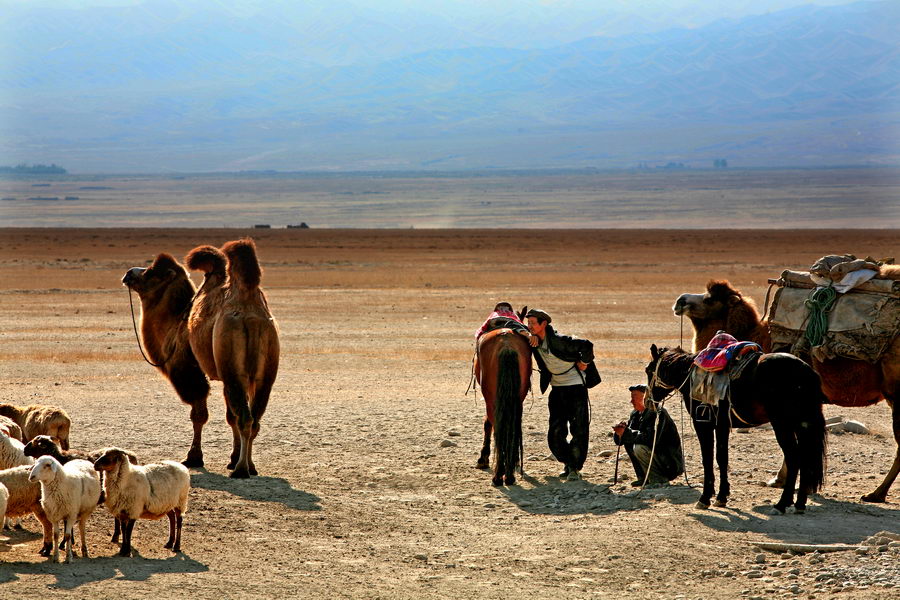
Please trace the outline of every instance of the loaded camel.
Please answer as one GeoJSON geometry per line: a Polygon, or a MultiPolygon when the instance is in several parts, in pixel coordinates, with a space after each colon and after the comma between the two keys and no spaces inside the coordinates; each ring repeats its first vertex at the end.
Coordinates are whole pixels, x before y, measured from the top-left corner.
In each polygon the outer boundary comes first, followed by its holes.
{"type": "Polygon", "coordinates": [[[226,243],[221,249],[210,246],[201,246],[191,251],[186,258],[187,268],[204,272],[204,281],[197,291],[184,268],[170,254],[160,253],[149,268],[131,268],[122,279],[125,286],[139,294],[141,301],[141,337],[150,360],[169,380],[182,400],[190,406],[194,433],[191,447],[183,464],[188,467],[204,466],[201,444],[202,429],[208,418],[207,401],[209,386],[207,379],[222,381],[226,407],[226,418],[233,431],[233,449],[228,466],[232,478],[246,478],[257,473],[252,457],[252,447],[277,374],[279,359],[279,341],[277,328],[260,285],[261,271],[253,240],[243,239],[226,243]]]}
{"type": "MultiPolygon", "coordinates": [[[[896,337],[877,364],[840,357],[821,361],[813,357],[804,357],[819,375],[822,383],[822,390],[831,403],[841,406],[871,406],[885,398],[892,410],[892,422],[897,451],[892,465],[881,484],[872,492],[863,496],[861,500],[869,502],[884,502],[891,486],[900,471],[900,377],[900,337],[896,337]]],[[[745,297],[726,280],[713,280],[708,283],[706,294],[681,294],[673,306],[674,314],[689,317],[694,330],[693,348],[695,352],[705,348],[717,330],[723,330],[739,340],[758,342],[766,353],[773,350],[767,322],[762,321],[753,300],[745,297]]],[[[900,278],[893,272],[890,278],[900,278]]]]}

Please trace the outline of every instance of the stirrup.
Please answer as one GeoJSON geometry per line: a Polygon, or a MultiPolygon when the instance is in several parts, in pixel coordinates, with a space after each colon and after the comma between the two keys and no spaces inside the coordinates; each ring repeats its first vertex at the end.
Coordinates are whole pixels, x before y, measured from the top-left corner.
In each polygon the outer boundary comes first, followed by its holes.
{"type": "Polygon", "coordinates": [[[714,421],[715,417],[713,407],[707,404],[698,404],[694,409],[693,420],[698,423],[710,423],[714,421]]]}

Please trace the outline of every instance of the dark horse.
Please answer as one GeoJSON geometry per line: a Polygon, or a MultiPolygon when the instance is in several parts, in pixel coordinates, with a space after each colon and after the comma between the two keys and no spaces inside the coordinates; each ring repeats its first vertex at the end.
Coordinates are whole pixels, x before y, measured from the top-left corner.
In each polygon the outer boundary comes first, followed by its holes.
{"type": "Polygon", "coordinates": [[[489,463],[491,434],[494,429],[496,452],[494,472],[492,483],[498,486],[504,484],[511,485],[515,483],[514,470],[522,465],[523,455],[522,428],[522,404],[530,386],[531,362],[530,346],[526,338],[510,329],[503,328],[487,332],[478,339],[475,366],[475,377],[481,387],[486,407],[486,415],[484,419],[484,440],[477,468],[488,469],[489,463]]]}
{"type": "Polygon", "coordinates": [[[826,432],[822,405],[825,400],[818,375],[803,361],[787,353],[762,354],[752,363],[747,365],[738,377],[731,382],[730,397],[720,401],[712,419],[707,419],[696,410],[700,403],[690,399],[690,375],[695,355],[680,349],[658,349],[654,344],[651,348],[652,361],[646,367],[649,385],[655,399],[659,400],[672,390],[679,389],[692,420],[701,448],[704,479],[702,495],[697,503],[697,508],[708,508],[715,490],[713,451],[717,441],[716,458],[720,472],[720,486],[714,506],[725,507],[730,491],[728,476],[728,440],[732,423],[741,427],[762,425],[770,421],[787,466],[786,482],[781,497],[773,508],[782,514],[793,504],[797,513],[803,513],[806,508],[807,495],[820,489],[824,483],[826,456],[826,432]],[[798,471],[800,478],[795,504],[794,492],[798,471]]]}

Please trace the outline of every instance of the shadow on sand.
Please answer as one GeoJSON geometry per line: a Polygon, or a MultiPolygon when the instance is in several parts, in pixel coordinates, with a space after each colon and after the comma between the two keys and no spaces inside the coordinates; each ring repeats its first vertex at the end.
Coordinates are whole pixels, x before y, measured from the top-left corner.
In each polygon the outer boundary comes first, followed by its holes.
{"type": "Polygon", "coordinates": [[[320,498],[313,494],[292,488],[285,479],[265,476],[257,476],[243,480],[233,479],[227,476],[207,471],[203,469],[194,469],[191,474],[191,487],[215,491],[223,491],[250,500],[261,502],[277,502],[295,510],[312,511],[321,510],[320,498]]]}
{"type": "Polygon", "coordinates": [[[806,514],[795,514],[790,507],[785,515],[772,515],[772,504],[754,506],[749,512],[736,508],[721,508],[699,509],[689,515],[700,523],[715,530],[764,535],[777,541],[816,544],[835,544],[839,543],[854,544],[876,533],[891,528],[891,523],[896,523],[898,509],[876,504],[867,504],[855,501],[845,501],[823,498],[818,495],[811,495],[806,514]]]}
{"type": "MultiPolygon", "coordinates": [[[[56,577],[55,583],[48,584],[49,589],[66,590],[75,589],[85,584],[109,580],[146,581],[156,574],[165,573],[185,574],[207,572],[208,567],[183,553],[176,554],[167,559],[147,559],[140,557],[136,550],[133,557],[106,556],[86,559],[74,558],[72,564],[52,563],[43,559],[39,562],[17,562],[0,564],[0,585],[20,580],[20,575],[52,575],[56,577]]],[[[59,560],[64,560],[64,552],[59,560]]]]}

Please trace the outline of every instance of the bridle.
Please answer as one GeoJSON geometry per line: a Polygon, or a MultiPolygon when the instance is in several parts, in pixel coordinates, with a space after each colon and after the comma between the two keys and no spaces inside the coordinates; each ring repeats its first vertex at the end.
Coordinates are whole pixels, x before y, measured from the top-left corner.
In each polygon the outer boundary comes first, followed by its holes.
{"type": "Polygon", "coordinates": [[[156,368],[161,368],[168,359],[159,364],[155,364],[149,360],[143,349],[136,325],[136,321],[135,312],[133,307],[132,288],[126,285],[129,295],[129,301],[134,332],[136,337],[137,344],[142,356],[147,363],[156,368]]]}

